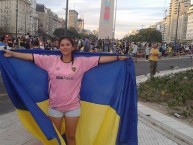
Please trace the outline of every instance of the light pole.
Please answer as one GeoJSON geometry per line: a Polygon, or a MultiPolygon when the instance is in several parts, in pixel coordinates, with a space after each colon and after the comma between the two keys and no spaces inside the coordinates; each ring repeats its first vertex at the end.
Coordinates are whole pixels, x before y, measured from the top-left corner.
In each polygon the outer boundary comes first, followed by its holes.
{"type": "Polygon", "coordinates": [[[16,38],[17,40],[18,30],[18,0],[16,2],[16,38]]]}
{"type": "Polygon", "coordinates": [[[114,20],[113,33],[113,39],[115,36],[115,32],[116,22],[117,10],[117,0],[116,0],[115,9],[115,16],[114,20]]]}
{"type": "Polygon", "coordinates": [[[68,0],[66,0],[66,15],[65,20],[66,18],[65,25],[65,35],[67,35],[68,25],[68,0]]]}
{"type": "Polygon", "coordinates": [[[25,16],[25,36],[26,34],[26,22],[27,24],[26,19],[26,13],[25,16]]]}
{"type": "Polygon", "coordinates": [[[163,40],[162,41],[166,42],[166,18],[167,20],[166,16],[167,10],[166,8],[165,13],[164,26],[164,34],[163,32],[164,36],[163,34],[163,40]]]}

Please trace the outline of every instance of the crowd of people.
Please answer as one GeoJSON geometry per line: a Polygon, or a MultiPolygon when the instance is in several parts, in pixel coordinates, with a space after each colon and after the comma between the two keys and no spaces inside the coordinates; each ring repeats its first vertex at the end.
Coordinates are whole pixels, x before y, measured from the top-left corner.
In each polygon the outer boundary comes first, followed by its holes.
{"type": "MultiPolygon", "coordinates": [[[[152,42],[131,42],[127,40],[121,39],[123,40],[113,39],[99,39],[79,38],[74,38],[75,43],[76,47],[76,51],[85,52],[102,52],[120,54],[124,54],[131,55],[137,63],[137,58],[144,58],[149,59],[149,53],[152,47],[152,42]]],[[[21,36],[16,39],[15,40],[13,36],[9,35],[2,36],[0,42],[0,49],[33,49],[54,50],[58,50],[59,48],[59,40],[57,39],[46,39],[42,37],[33,37],[28,34],[25,36],[21,36]]],[[[164,57],[169,56],[179,56],[187,54],[192,54],[193,49],[193,45],[188,45],[169,43],[171,44],[162,43],[158,43],[159,55],[164,57]]]]}

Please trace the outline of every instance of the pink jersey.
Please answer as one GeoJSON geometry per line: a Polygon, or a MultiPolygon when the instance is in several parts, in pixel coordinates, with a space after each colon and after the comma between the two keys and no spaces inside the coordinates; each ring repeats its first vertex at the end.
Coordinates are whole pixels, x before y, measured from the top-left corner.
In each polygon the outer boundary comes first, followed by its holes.
{"type": "Polygon", "coordinates": [[[40,67],[48,72],[49,78],[50,79],[49,86],[50,86],[49,107],[55,109],[59,111],[63,111],[63,112],[72,110],[76,109],[81,106],[80,105],[80,94],[79,96],[80,91],[81,83],[84,73],[90,69],[98,65],[99,58],[98,56],[90,57],[75,57],[72,65],[72,62],[68,63],[64,63],[61,59],[61,57],[59,56],[50,55],[50,56],[46,55],[42,55],[34,54],[34,63],[40,67]]]}

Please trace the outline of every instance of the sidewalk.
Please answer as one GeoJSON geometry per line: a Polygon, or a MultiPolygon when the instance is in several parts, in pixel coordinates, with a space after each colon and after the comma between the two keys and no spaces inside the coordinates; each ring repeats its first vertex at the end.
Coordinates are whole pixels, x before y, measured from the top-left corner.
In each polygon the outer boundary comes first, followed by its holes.
{"type": "MultiPolygon", "coordinates": [[[[19,120],[16,112],[11,112],[11,113],[4,115],[0,116],[0,144],[3,145],[38,145],[38,141],[30,134],[24,129],[19,120]]],[[[173,141],[157,131],[151,127],[151,125],[148,126],[142,119],[143,118],[139,117],[138,126],[138,133],[139,145],[177,145],[177,143],[173,142],[173,141]]]]}
{"type": "MultiPolygon", "coordinates": [[[[143,105],[139,103],[138,104],[138,137],[139,145],[193,145],[193,128],[182,123],[178,121],[160,113],[143,105]]],[[[0,116],[0,144],[3,145],[38,145],[38,141],[29,133],[24,129],[19,120],[15,111],[7,114],[3,115],[0,116]]],[[[182,71],[184,71],[192,68],[189,68],[185,69],[181,69],[170,71],[163,71],[156,75],[161,76],[172,73],[176,73],[182,71]]],[[[145,76],[145,75],[141,76],[138,76],[137,79],[138,86],[140,82],[143,82],[147,80],[149,75],[145,76]]]]}

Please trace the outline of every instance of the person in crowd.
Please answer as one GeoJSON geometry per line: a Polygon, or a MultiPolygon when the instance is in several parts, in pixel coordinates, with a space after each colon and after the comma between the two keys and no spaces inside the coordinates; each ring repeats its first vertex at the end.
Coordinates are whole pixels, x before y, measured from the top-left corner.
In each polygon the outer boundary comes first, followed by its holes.
{"type": "Polygon", "coordinates": [[[30,36],[28,32],[25,38],[25,49],[30,49],[31,47],[31,45],[30,36]]]}
{"type": "Polygon", "coordinates": [[[39,41],[36,39],[33,43],[33,48],[31,49],[36,50],[42,50],[40,47],[39,41]]]}
{"type": "Polygon", "coordinates": [[[20,41],[20,49],[25,49],[25,37],[23,36],[21,36],[20,41]]]}
{"type": "Polygon", "coordinates": [[[54,42],[54,45],[53,50],[59,50],[59,40],[57,38],[54,42]]]}
{"type": "Polygon", "coordinates": [[[134,42],[132,44],[132,55],[134,59],[135,62],[137,62],[137,58],[138,48],[137,44],[134,42]]]}
{"type": "Polygon", "coordinates": [[[88,38],[86,37],[85,36],[84,43],[84,51],[86,52],[90,52],[90,42],[88,38]]]}
{"type": "Polygon", "coordinates": [[[13,49],[14,47],[14,39],[10,34],[7,40],[7,45],[8,43],[7,48],[8,49],[13,49]]]}
{"type": "Polygon", "coordinates": [[[150,44],[146,44],[145,52],[146,56],[146,59],[148,62],[150,50],[151,44],[150,42],[150,44]]]}
{"type": "Polygon", "coordinates": [[[0,39],[0,50],[7,49],[7,46],[5,36],[2,36],[0,39]]]}
{"type": "Polygon", "coordinates": [[[42,37],[39,38],[40,48],[44,50],[45,48],[45,44],[42,37]]]}

